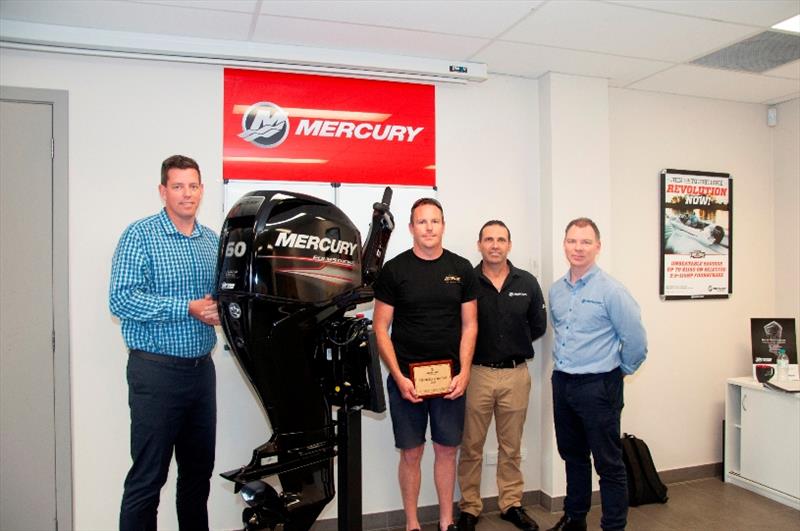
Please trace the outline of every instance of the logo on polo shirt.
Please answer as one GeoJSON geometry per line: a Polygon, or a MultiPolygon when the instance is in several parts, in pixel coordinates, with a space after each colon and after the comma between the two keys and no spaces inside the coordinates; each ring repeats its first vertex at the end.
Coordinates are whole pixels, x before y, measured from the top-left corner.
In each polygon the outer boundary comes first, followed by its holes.
{"type": "Polygon", "coordinates": [[[527,297],[528,295],[527,293],[523,292],[509,292],[508,295],[510,297],[527,297]]]}
{"type": "Polygon", "coordinates": [[[457,275],[446,275],[444,278],[444,282],[448,284],[460,284],[461,282],[461,277],[457,275]]]}

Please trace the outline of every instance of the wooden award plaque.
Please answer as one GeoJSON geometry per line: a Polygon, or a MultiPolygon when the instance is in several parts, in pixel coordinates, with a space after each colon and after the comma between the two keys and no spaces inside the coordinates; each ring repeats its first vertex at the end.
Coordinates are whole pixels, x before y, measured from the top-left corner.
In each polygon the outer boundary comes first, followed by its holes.
{"type": "Polygon", "coordinates": [[[409,364],[410,378],[414,384],[417,395],[421,398],[433,398],[442,396],[448,394],[453,375],[452,370],[453,363],[452,360],[439,360],[433,361],[413,363],[409,364]]]}

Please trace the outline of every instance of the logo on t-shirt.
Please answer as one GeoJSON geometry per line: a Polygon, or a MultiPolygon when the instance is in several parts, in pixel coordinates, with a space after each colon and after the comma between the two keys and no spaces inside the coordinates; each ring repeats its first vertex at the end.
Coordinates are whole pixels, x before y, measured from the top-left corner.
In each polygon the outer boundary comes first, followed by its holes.
{"type": "Polygon", "coordinates": [[[444,278],[444,282],[447,284],[460,284],[461,282],[461,277],[457,275],[446,275],[444,278]]]}

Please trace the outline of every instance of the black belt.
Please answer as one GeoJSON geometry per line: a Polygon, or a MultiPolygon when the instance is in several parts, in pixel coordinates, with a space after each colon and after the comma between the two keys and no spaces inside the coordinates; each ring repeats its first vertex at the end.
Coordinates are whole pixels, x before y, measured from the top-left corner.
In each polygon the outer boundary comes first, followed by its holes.
{"type": "Polygon", "coordinates": [[[478,365],[485,367],[498,369],[503,368],[514,368],[518,366],[526,363],[526,358],[520,357],[508,359],[500,362],[496,362],[474,363],[478,365]]]}
{"type": "Polygon", "coordinates": [[[161,363],[169,364],[174,366],[189,367],[196,367],[209,361],[211,358],[210,354],[192,358],[184,358],[171,355],[157,354],[139,350],[130,350],[130,354],[141,359],[161,363]]]}

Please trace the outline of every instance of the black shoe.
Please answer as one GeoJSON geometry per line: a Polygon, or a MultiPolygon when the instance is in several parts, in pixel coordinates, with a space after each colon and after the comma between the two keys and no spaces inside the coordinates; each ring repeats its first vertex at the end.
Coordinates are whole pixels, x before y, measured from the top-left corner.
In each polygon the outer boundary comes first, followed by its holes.
{"type": "Polygon", "coordinates": [[[549,529],[548,531],[586,531],[587,527],[585,519],[580,520],[576,520],[564,515],[558,522],[555,526],[549,529]]]}
{"type": "Polygon", "coordinates": [[[539,527],[537,523],[529,516],[526,513],[522,507],[515,506],[508,509],[505,513],[501,513],[501,518],[512,523],[513,524],[524,531],[538,531],[539,527]]]}
{"type": "Polygon", "coordinates": [[[458,531],[475,531],[476,526],[478,519],[478,517],[466,512],[461,511],[458,523],[458,531]]]}
{"type": "Polygon", "coordinates": [[[459,531],[459,527],[456,524],[452,523],[446,528],[446,531],[459,531]]]}

